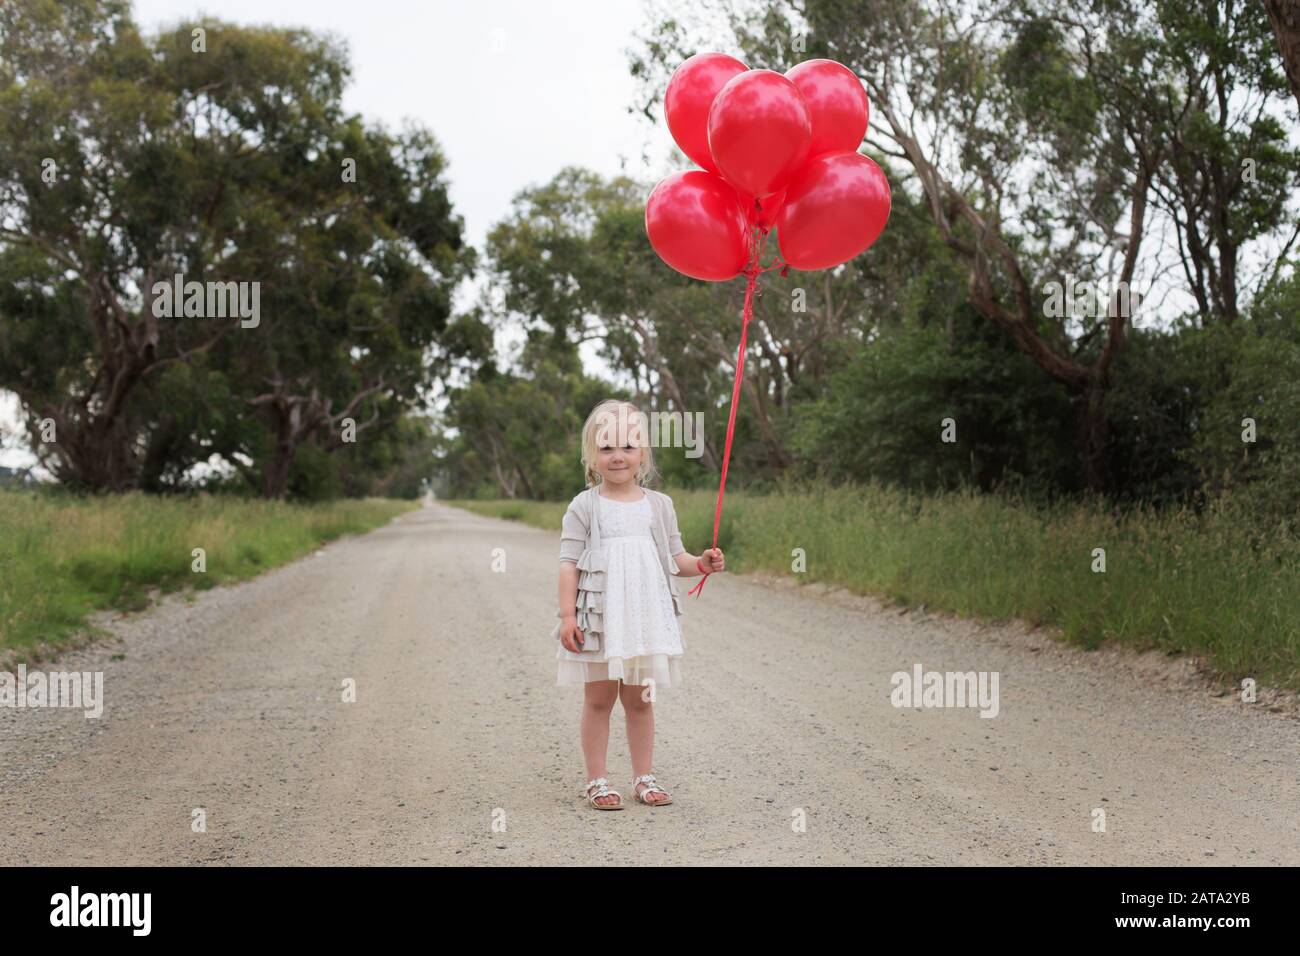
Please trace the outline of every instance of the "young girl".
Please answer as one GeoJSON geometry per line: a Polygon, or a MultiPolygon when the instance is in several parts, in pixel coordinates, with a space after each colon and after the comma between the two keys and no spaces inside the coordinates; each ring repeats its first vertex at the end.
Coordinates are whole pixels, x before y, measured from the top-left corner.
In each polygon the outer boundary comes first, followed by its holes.
{"type": "Polygon", "coordinates": [[[679,620],[680,588],[667,572],[688,577],[725,570],[721,549],[707,549],[699,558],[684,549],[670,497],[645,486],[654,472],[647,417],[630,402],[606,400],[593,409],[582,430],[582,459],[589,489],[575,496],[563,519],[559,584],[560,613],[557,685],[583,685],[585,694],[580,729],[588,782],[582,793],[592,807],[603,810],[623,809],[622,796],[608,785],[606,762],[610,716],[616,698],[622,701],[633,768],[635,799],[652,806],[671,803],[670,795],[657,784],[652,771],[654,693],[659,687],[681,686],[680,661],[685,648],[679,620]],[[580,581],[584,590],[584,607],[578,607],[580,581]]]}

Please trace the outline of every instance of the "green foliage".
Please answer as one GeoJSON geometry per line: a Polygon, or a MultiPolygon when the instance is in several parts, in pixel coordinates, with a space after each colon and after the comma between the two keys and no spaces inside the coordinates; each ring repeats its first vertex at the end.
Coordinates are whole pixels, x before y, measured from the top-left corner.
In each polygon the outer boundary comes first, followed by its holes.
{"type": "Polygon", "coordinates": [[[546,355],[533,360],[531,377],[509,373],[486,375],[451,393],[446,425],[456,428],[458,438],[439,454],[439,467],[447,480],[440,495],[458,497],[567,499],[586,484],[581,463],[580,434],[587,412],[601,400],[618,394],[601,383],[565,369],[546,355]]]}
{"type": "Polygon", "coordinates": [[[342,496],[343,487],[338,460],[314,444],[302,444],[295,450],[288,488],[291,499],[307,502],[316,502],[332,500],[342,496]]]}
{"type": "MultiPolygon", "coordinates": [[[[152,38],[137,32],[125,3],[90,0],[64,4],[28,0],[0,6],[0,385],[22,397],[30,422],[52,416],[59,428],[57,443],[33,443],[46,466],[67,483],[89,488],[166,490],[183,487],[190,467],[216,453],[230,461],[251,458],[245,477],[270,497],[286,492],[297,447],[340,448],[345,417],[361,432],[393,424],[475,343],[440,341],[450,322],[452,289],[473,265],[448,197],[444,156],[430,133],[415,126],[394,133],[344,113],[341,97],[350,72],[344,45],[304,30],[241,26],[212,19],[178,23],[152,38]],[[243,328],[238,317],[154,316],[155,284],[179,273],[188,281],[259,283],[260,322],[243,328]],[[191,30],[206,30],[206,51],[193,52],[191,30]],[[345,160],[355,164],[355,182],[344,178],[345,160]]],[[[300,464],[295,487],[330,494],[322,466],[300,464]]]]}
{"type": "Polygon", "coordinates": [[[385,431],[370,434],[365,440],[345,445],[334,453],[344,493],[350,497],[379,497],[413,499],[421,497],[434,476],[434,439],[431,419],[406,415],[385,431]]]}
{"type": "Polygon", "coordinates": [[[1113,369],[1113,384],[1106,397],[1105,411],[1109,428],[1108,485],[1117,501],[1145,501],[1162,506],[1192,501],[1201,482],[1184,457],[1195,438],[1198,418],[1197,409],[1207,387],[1205,353],[1193,330],[1185,328],[1179,331],[1131,330],[1113,369]]]}
{"type": "Polygon", "coordinates": [[[1289,280],[1274,286],[1234,328],[1198,333],[1198,345],[1214,360],[1206,362],[1208,382],[1200,406],[1195,440],[1183,457],[1197,468],[1207,494],[1228,499],[1264,526],[1281,526],[1300,533],[1300,271],[1293,270],[1289,280]],[[1246,419],[1254,419],[1255,441],[1246,441],[1246,419]]]}
{"type": "Polygon", "coordinates": [[[817,476],[832,482],[873,480],[920,489],[955,488],[967,483],[986,490],[1007,484],[1035,494],[1068,486],[1072,475],[1071,406],[1035,365],[964,309],[951,335],[940,326],[886,328],[870,342],[857,346],[849,362],[832,376],[825,397],[799,407],[799,425],[792,440],[801,465],[792,473],[803,478],[817,476]],[[955,443],[941,440],[946,418],[955,420],[955,443]]]}

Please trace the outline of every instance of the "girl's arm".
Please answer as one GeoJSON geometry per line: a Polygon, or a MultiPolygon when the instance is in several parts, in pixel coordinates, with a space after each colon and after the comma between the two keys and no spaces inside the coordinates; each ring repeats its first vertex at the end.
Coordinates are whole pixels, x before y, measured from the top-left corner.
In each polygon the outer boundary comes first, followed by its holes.
{"type": "Polygon", "coordinates": [[[688,552],[683,552],[673,557],[678,576],[694,577],[702,574],[699,565],[699,557],[688,552]]]}
{"type": "Polygon", "coordinates": [[[724,570],[723,554],[721,549],[707,549],[699,556],[693,555],[688,552],[683,552],[673,557],[679,576],[694,577],[706,573],[701,567],[708,568],[710,573],[716,573],[724,570]]]}
{"type": "Polygon", "coordinates": [[[559,615],[561,619],[576,619],[576,606],[579,578],[579,574],[576,561],[561,560],[560,565],[558,591],[559,615]]]}

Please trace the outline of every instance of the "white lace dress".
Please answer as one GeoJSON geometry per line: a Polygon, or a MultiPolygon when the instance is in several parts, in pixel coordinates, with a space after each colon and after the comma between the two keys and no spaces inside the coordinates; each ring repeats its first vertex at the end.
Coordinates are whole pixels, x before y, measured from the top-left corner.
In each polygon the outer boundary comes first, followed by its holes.
{"type": "Polygon", "coordinates": [[[649,496],[644,494],[637,502],[616,501],[597,494],[601,545],[608,558],[604,599],[602,651],[576,654],[561,646],[557,650],[558,668],[557,685],[580,685],[590,681],[621,679],[625,684],[644,685],[653,679],[656,689],[681,685],[680,660],[685,650],[682,634],[651,529],[653,514],[649,496]]]}

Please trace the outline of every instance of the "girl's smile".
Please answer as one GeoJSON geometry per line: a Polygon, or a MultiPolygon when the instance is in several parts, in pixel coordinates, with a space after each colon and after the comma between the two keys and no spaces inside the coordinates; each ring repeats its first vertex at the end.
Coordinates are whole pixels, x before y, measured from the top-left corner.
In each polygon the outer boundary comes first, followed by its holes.
{"type": "Polygon", "coordinates": [[[621,448],[612,448],[605,446],[600,448],[597,466],[604,482],[609,486],[611,491],[618,489],[619,493],[609,497],[619,497],[636,484],[635,478],[641,457],[641,448],[628,445],[621,448]]]}

